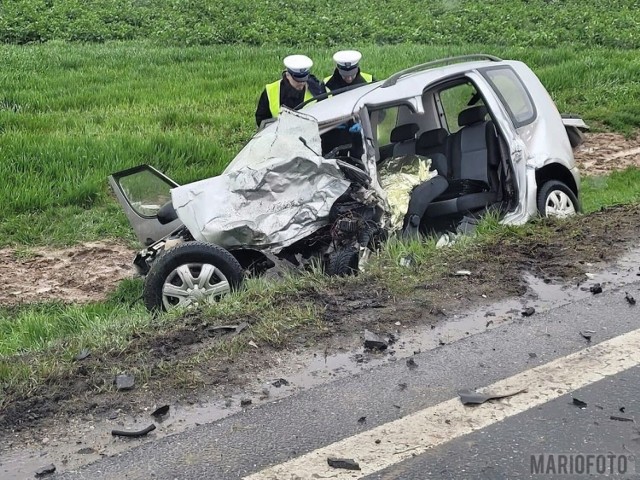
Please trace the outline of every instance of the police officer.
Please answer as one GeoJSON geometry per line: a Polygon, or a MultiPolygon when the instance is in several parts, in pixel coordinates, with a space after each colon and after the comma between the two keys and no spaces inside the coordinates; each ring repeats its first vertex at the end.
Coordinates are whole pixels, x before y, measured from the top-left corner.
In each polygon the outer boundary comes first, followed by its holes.
{"type": "Polygon", "coordinates": [[[285,68],[281,79],[266,85],[260,97],[255,114],[256,123],[259,127],[264,120],[277,117],[281,105],[293,108],[301,103],[325,92],[324,88],[316,77],[309,73],[314,62],[306,55],[289,55],[283,61],[285,68]]]}
{"type": "Polygon", "coordinates": [[[336,65],[333,75],[325,78],[324,81],[327,89],[331,91],[348,86],[369,83],[375,81],[372,75],[361,71],[359,65],[362,55],[359,51],[351,50],[337,51],[332,57],[336,65]]]}

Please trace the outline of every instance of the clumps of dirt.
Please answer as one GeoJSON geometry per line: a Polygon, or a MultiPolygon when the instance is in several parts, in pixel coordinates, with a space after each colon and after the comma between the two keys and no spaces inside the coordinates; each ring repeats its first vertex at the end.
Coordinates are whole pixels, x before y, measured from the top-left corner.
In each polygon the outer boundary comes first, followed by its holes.
{"type": "Polygon", "coordinates": [[[0,270],[0,306],[10,306],[51,301],[61,301],[74,303],[104,300],[109,293],[115,290],[120,281],[133,276],[134,272],[132,262],[135,252],[130,248],[120,243],[94,242],[61,249],[43,248],[0,249],[0,263],[4,266],[0,270]]]}
{"type": "Polygon", "coordinates": [[[578,168],[583,176],[594,176],[605,175],[617,170],[623,170],[631,166],[640,167],[640,136],[631,139],[627,139],[622,135],[614,133],[595,133],[591,134],[587,133],[585,136],[585,142],[576,149],[574,155],[578,168]]]}

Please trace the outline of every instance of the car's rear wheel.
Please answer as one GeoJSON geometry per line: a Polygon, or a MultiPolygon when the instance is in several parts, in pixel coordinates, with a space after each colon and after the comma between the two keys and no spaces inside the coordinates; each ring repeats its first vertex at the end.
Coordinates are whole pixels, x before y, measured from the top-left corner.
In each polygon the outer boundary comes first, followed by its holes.
{"type": "Polygon", "coordinates": [[[538,191],[537,202],[537,207],[541,216],[546,217],[565,218],[569,216],[574,215],[579,212],[579,204],[575,194],[566,184],[558,180],[551,180],[544,183],[538,191]]]}
{"type": "Polygon", "coordinates": [[[237,260],[226,250],[216,245],[202,242],[187,242],[178,245],[162,254],[152,266],[146,277],[143,294],[144,305],[150,310],[162,309],[166,311],[176,308],[194,308],[216,300],[236,289],[242,284],[244,272],[237,260]]]}

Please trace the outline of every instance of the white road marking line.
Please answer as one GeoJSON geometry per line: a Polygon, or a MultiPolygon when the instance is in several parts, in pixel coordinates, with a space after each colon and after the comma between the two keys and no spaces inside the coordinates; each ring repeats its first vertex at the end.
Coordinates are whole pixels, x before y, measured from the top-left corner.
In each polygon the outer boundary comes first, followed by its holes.
{"type": "Polygon", "coordinates": [[[484,389],[494,392],[511,392],[523,389],[527,391],[510,398],[473,407],[464,407],[457,397],[321,448],[299,457],[248,476],[243,480],[299,480],[315,478],[358,479],[374,473],[426,451],[431,448],[533,408],[609,376],[614,375],[640,364],[640,329],[630,332],[492,384],[484,389]],[[332,469],[327,463],[327,457],[354,458],[360,465],[361,471],[332,469]]]}

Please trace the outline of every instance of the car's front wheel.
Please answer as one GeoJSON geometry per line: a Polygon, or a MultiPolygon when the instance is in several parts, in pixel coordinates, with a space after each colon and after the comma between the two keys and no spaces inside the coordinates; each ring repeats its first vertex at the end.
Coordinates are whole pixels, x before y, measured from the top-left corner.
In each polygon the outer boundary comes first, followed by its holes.
{"type": "Polygon", "coordinates": [[[538,190],[537,203],[538,210],[541,216],[548,217],[565,218],[579,212],[579,204],[576,196],[572,190],[564,183],[558,180],[551,180],[544,183],[538,190]]]}
{"type": "Polygon", "coordinates": [[[216,245],[202,242],[186,242],[176,246],[162,254],[154,263],[148,273],[145,280],[143,295],[144,304],[150,310],[162,309],[166,311],[176,308],[186,308],[195,307],[214,301],[236,289],[241,285],[244,277],[244,271],[236,259],[226,250],[216,245]]]}

